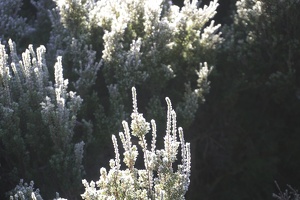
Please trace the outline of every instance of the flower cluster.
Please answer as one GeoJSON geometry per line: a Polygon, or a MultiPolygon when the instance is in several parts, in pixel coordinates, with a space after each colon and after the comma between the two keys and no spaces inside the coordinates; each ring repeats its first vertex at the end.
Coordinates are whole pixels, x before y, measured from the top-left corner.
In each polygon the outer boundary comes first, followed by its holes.
{"type": "Polygon", "coordinates": [[[120,132],[119,135],[124,150],[123,159],[125,166],[121,166],[121,156],[118,147],[117,139],[115,135],[112,136],[113,145],[115,150],[115,159],[110,160],[110,165],[111,169],[108,171],[104,168],[100,168],[100,178],[96,183],[92,180],[89,184],[86,180],[82,180],[86,190],[82,196],[83,199],[91,200],[96,199],[142,199],[184,199],[184,196],[188,189],[189,183],[191,155],[190,154],[190,144],[185,142],[182,127],[177,130],[176,119],[176,114],[172,107],[170,99],[166,98],[168,108],[167,115],[167,122],[166,133],[164,139],[164,149],[156,149],[156,140],[157,136],[155,120],[151,120],[152,137],[151,144],[151,148],[148,148],[148,144],[145,136],[150,130],[150,123],[146,122],[142,114],[138,113],[136,94],[136,90],[133,86],[132,90],[133,102],[133,109],[131,125],[131,131],[127,122],[123,121],[124,132],[120,132]],[[136,145],[132,143],[131,136],[137,137],[143,154],[144,162],[144,169],[139,169],[135,167],[138,156],[138,149],[136,145]],[[181,148],[181,163],[177,167],[177,172],[173,168],[177,157],[179,145],[181,148]]]}

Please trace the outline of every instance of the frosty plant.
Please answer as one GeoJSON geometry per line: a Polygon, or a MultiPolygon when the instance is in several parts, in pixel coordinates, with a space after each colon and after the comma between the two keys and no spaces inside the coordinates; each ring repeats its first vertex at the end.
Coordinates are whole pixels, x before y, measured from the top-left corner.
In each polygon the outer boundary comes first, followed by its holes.
{"type": "Polygon", "coordinates": [[[124,132],[118,133],[124,150],[123,157],[123,162],[126,166],[121,166],[121,156],[119,152],[117,139],[115,135],[111,135],[115,151],[115,159],[111,159],[109,163],[111,168],[108,172],[105,168],[100,168],[100,180],[96,182],[91,181],[90,185],[86,180],[82,180],[86,190],[82,195],[83,199],[172,199],[184,199],[184,196],[188,189],[190,172],[190,144],[184,142],[183,131],[181,127],[177,129],[176,122],[176,114],[172,107],[170,99],[166,97],[167,107],[168,105],[166,132],[164,139],[164,149],[160,150],[156,149],[156,124],[154,120],[151,120],[151,126],[145,119],[142,114],[138,112],[136,93],[136,89],[132,87],[133,105],[133,112],[131,115],[132,120],[129,129],[129,125],[126,121],[122,121],[124,132]],[[143,154],[144,164],[144,169],[138,169],[134,167],[139,153],[136,145],[132,145],[131,136],[137,137],[143,154]],[[181,147],[181,163],[176,167],[177,171],[173,170],[174,163],[177,159],[177,155],[179,146],[181,147]],[[146,140],[146,135],[152,128],[152,138],[151,145],[148,149],[148,144],[146,140]],[[179,134],[179,141],[177,141],[177,130],[179,134]]]}
{"type": "Polygon", "coordinates": [[[78,190],[77,186],[81,184],[82,175],[84,170],[82,164],[84,147],[85,143],[78,138],[74,139],[75,129],[76,123],[81,123],[77,116],[83,100],[76,93],[68,90],[68,80],[63,77],[62,57],[58,57],[57,61],[54,67],[54,83],[51,82],[45,57],[46,48],[41,46],[34,50],[33,45],[29,46],[22,55],[22,59],[18,57],[16,45],[12,40],[9,40],[9,54],[7,53],[5,45],[0,44],[0,143],[1,177],[13,177],[1,179],[1,190],[3,185],[8,185],[20,178],[28,179],[32,179],[39,183],[43,182],[44,184],[39,186],[41,189],[50,188],[55,184],[58,189],[70,197],[78,190]]]}
{"type": "Polygon", "coordinates": [[[34,189],[34,182],[32,181],[31,180],[30,184],[26,183],[25,184],[23,179],[21,179],[19,184],[11,191],[10,198],[8,199],[13,200],[20,200],[18,199],[25,200],[29,199],[36,200],[43,200],[39,193],[39,189],[34,189]]]}
{"type": "MultiPolygon", "coordinates": [[[[223,40],[219,29],[221,25],[215,24],[213,18],[219,5],[217,0],[211,1],[201,9],[198,0],[184,0],[182,9],[168,0],[108,0],[102,1],[88,0],[55,0],[57,6],[49,13],[53,28],[48,46],[54,58],[57,53],[63,56],[66,75],[74,85],[77,91],[85,101],[83,105],[94,111],[93,107],[86,104],[89,90],[95,88],[108,87],[109,101],[112,105],[105,114],[101,111],[97,111],[102,117],[97,121],[95,127],[102,125],[101,130],[103,135],[111,129],[115,130],[119,126],[113,126],[120,123],[120,116],[128,98],[126,91],[134,85],[138,86],[143,92],[147,92],[151,98],[145,112],[153,118],[158,119],[163,115],[159,114],[164,110],[160,103],[167,90],[173,101],[173,105],[182,126],[188,128],[194,120],[200,102],[204,101],[205,94],[209,92],[209,82],[207,78],[210,73],[215,61],[215,52],[223,40]],[[101,76],[97,76],[101,64],[101,76]],[[109,128],[103,130],[104,126],[109,128]]],[[[144,95],[141,95],[140,102],[145,102],[144,95]]]]}
{"type": "Polygon", "coordinates": [[[0,38],[2,41],[2,43],[7,43],[9,38],[12,38],[19,41],[24,37],[28,36],[34,32],[34,28],[29,26],[29,25],[26,21],[27,19],[22,17],[19,15],[23,2],[22,0],[1,0],[0,3],[0,38]]]}

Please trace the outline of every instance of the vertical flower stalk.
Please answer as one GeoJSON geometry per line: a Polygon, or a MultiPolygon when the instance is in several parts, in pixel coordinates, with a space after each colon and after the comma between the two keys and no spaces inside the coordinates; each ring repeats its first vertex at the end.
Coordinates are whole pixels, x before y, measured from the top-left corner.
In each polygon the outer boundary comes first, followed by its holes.
{"type": "Polygon", "coordinates": [[[188,190],[191,164],[190,144],[185,142],[182,128],[177,129],[176,114],[172,107],[170,99],[166,98],[168,107],[167,116],[167,123],[166,134],[164,138],[164,149],[157,149],[156,142],[157,138],[156,125],[155,121],[151,119],[151,127],[141,113],[138,112],[136,90],[133,86],[132,90],[133,110],[131,117],[131,121],[130,130],[127,122],[123,121],[124,132],[119,133],[121,142],[124,148],[123,161],[125,168],[123,170],[120,162],[120,154],[118,148],[117,139],[114,134],[112,138],[116,156],[110,162],[111,169],[107,172],[105,168],[100,168],[100,181],[88,183],[86,180],[82,180],[86,191],[82,194],[82,198],[87,200],[94,199],[115,199],[119,200],[124,199],[184,199],[184,195],[188,190]],[[138,155],[137,146],[132,144],[131,140],[131,136],[135,137],[139,140],[139,144],[143,153],[144,169],[139,169],[134,166],[138,155]],[[177,157],[179,145],[181,148],[181,163],[177,167],[177,172],[173,168],[177,157]],[[152,133],[151,148],[148,148],[147,141],[145,136],[152,128],[152,133]],[[177,137],[177,130],[179,133],[179,137],[177,137]],[[178,142],[177,138],[181,139],[178,142]]]}

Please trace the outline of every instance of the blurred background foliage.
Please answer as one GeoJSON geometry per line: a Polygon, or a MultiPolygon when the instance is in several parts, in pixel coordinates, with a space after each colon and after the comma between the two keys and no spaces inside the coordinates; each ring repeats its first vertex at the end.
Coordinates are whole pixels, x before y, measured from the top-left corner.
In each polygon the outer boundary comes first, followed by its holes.
{"type": "MultiPolygon", "coordinates": [[[[209,76],[210,90],[205,96],[205,102],[200,104],[192,122],[184,129],[187,141],[191,141],[192,153],[192,171],[190,187],[186,199],[221,200],[261,200],[272,199],[272,193],[277,191],[275,180],[281,185],[289,184],[296,188],[300,188],[299,180],[300,152],[299,148],[300,134],[300,50],[299,46],[300,38],[300,1],[294,0],[239,0],[220,0],[214,20],[221,25],[220,31],[223,40],[208,58],[214,68],[209,76]]],[[[64,76],[72,81],[77,80],[81,75],[74,72],[73,66],[80,66],[79,60],[94,51],[94,67],[100,60],[104,47],[102,37],[105,31],[92,26],[87,26],[78,19],[81,30],[75,32],[77,24],[68,29],[50,26],[56,16],[48,14],[56,6],[52,0],[23,0],[23,4],[14,17],[20,21],[26,19],[26,25],[35,29],[34,34],[16,32],[0,33],[3,41],[7,40],[8,34],[16,42],[20,54],[30,43],[36,47],[42,44],[54,44],[54,38],[57,46],[46,46],[49,51],[47,60],[54,65],[57,48],[67,49],[63,63],[66,67],[64,76]],[[64,42],[52,36],[61,31],[71,37],[64,42]],[[73,37],[77,37],[76,49],[68,46],[73,37]],[[79,33],[89,33],[88,37],[77,35],[79,33]],[[71,59],[76,55],[82,55],[77,60],[71,59]],[[83,44],[92,44],[92,47],[85,48],[83,44]]],[[[80,89],[79,93],[84,100],[78,119],[89,119],[93,125],[94,135],[94,139],[84,136],[87,143],[83,162],[86,173],[85,178],[96,180],[99,176],[99,166],[106,166],[113,153],[111,146],[110,135],[117,132],[121,121],[130,109],[131,99],[120,98],[120,92],[131,94],[127,91],[119,91],[112,86],[108,87],[101,67],[93,85],[87,88],[80,89]]],[[[175,105],[180,103],[180,97],[178,90],[183,97],[184,88],[175,79],[167,84],[158,92],[149,92],[152,86],[140,85],[136,87],[141,98],[140,106],[141,112],[145,111],[147,119],[154,118],[159,122],[158,127],[164,127],[165,121],[162,99],[166,96],[174,97],[175,105]]],[[[4,170],[8,166],[1,154],[0,199],[5,198],[4,194],[18,183],[18,178],[28,179],[33,177],[7,177],[4,170]],[[3,180],[8,178],[17,182],[3,180]]],[[[79,134],[88,126],[80,124],[75,129],[75,140],[83,137],[79,134]]],[[[40,187],[42,196],[47,189],[42,187],[42,180],[34,180],[36,187],[40,187]]],[[[183,7],[183,0],[173,0],[174,4],[183,7]]],[[[210,0],[202,0],[198,6],[209,5],[210,0]]],[[[69,192],[58,191],[63,196],[69,192]]],[[[72,90],[78,86],[69,84],[72,90]]],[[[52,198],[51,194],[47,194],[45,198],[52,198]]],[[[78,10],[84,14],[87,10],[78,10]]],[[[197,62],[206,60],[199,58],[197,62]]],[[[179,116],[178,124],[182,123],[179,116]]],[[[0,140],[0,146],[5,145],[0,140]]],[[[51,188],[51,193],[56,188],[51,188]]]]}
{"type": "Polygon", "coordinates": [[[201,106],[190,135],[194,149],[193,172],[194,179],[191,185],[190,195],[196,198],[191,191],[201,191],[201,199],[271,199],[270,193],[275,190],[273,181],[277,180],[280,184],[291,184],[295,188],[299,188],[299,174],[297,169],[299,165],[299,154],[297,146],[299,139],[300,127],[298,122],[300,118],[299,85],[299,25],[298,21],[300,16],[297,12],[300,5],[298,1],[253,1],[246,0],[237,2],[232,1],[230,6],[233,10],[230,17],[224,16],[223,30],[224,42],[218,53],[216,67],[210,77],[211,83],[211,91],[206,97],[206,103],[201,106]]]}

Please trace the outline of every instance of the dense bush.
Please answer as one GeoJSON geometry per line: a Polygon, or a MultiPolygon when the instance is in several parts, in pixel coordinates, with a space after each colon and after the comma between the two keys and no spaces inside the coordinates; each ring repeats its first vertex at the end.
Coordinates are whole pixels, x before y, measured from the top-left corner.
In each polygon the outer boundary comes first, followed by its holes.
{"type": "Polygon", "coordinates": [[[17,181],[22,177],[29,179],[34,179],[41,186],[50,184],[55,184],[58,190],[70,191],[77,190],[81,180],[81,176],[83,172],[82,161],[84,142],[82,141],[74,142],[74,131],[77,121],[77,113],[83,100],[73,92],[67,92],[68,80],[63,79],[63,70],[60,56],[55,65],[55,83],[50,82],[48,70],[45,59],[45,46],[40,46],[35,52],[31,44],[28,48],[22,55],[22,59],[19,61],[15,45],[10,39],[9,44],[10,54],[8,55],[4,45],[0,45],[1,51],[0,55],[1,59],[0,68],[1,86],[0,91],[1,95],[0,100],[0,112],[2,117],[0,122],[1,154],[1,183],[5,186],[17,181]]]}
{"type": "Polygon", "coordinates": [[[94,131],[94,139],[87,151],[90,156],[86,161],[88,165],[93,164],[95,159],[101,159],[95,152],[102,151],[103,146],[108,143],[111,130],[120,130],[121,121],[127,118],[130,112],[128,91],[134,85],[141,91],[140,100],[140,108],[150,118],[156,118],[160,128],[164,124],[165,118],[163,102],[165,94],[173,99],[173,105],[184,128],[188,128],[194,119],[199,103],[204,101],[204,94],[209,91],[209,83],[207,77],[215,60],[215,49],[222,41],[218,32],[219,25],[215,26],[211,19],[216,13],[217,1],[213,1],[203,9],[197,7],[197,2],[185,1],[185,5],[181,9],[167,1],[148,1],[144,0],[118,1],[57,1],[57,7],[50,12],[50,16],[53,26],[48,47],[52,61],[58,55],[63,55],[63,63],[65,67],[66,76],[72,83],[73,87],[84,100],[79,116],[92,120],[94,131]],[[102,147],[97,144],[104,143],[102,147]]]}
{"type": "Polygon", "coordinates": [[[271,199],[271,194],[274,190],[274,178],[281,183],[288,183],[299,189],[299,175],[296,171],[299,164],[297,156],[299,152],[295,141],[299,141],[299,124],[296,120],[300,118],[299,89],[299,40],[300,28],[298,22],[300,16],[297,11],[300,7],[300,3],[294,0],[282,1],[262,1],[242,0],[236,2],[236,9],[232,16],[232,24],[222,26],[224,41],[218,53],[216,66],[210,77],[211,85],[211,90],[206,99],[206,103],[201,107],[202,111],[193,130],[202,130],[194,133],[192,145],[200,147],[192,151],[192,155],[201,155],[194,159],[192,169],[196,179],[192,180],[190,191],[198,191],[198,188],[203,188],[203,198],[212,199],[271,199]]]}
{"type": "Polygon", "coordinates": [[[26,23],[26,18],[23,17],[19,15],[19,13],[21,9],[22,4],[22,0],[14,0],[16,1],[9,0],[5,0],[0,2],[0,14],[1,18],[0,27],[0,36],[2,43],[3,41],[7,42],[9,38],[14,38],[19,42],[33,32],[33,27],[26,23]]]}
{"type": "MultiPolygon", "coordinates": [[[[112,134],[122,130],[122,120],[128,121],[131,112],[129,91],[134,85],[139,92],[139,110],[144,113],[145,120],[156,119],[158,133],[162,132],[167,118],[164,97],[169,96],[173,101],[173,106],[179,120],[185,129],[192,148],[192,175],[190,188],[187,194],[187,199],[271,199],[274,191],[274,179],[300,188],[297,170],[299,165],[298,152],[300,106],[299,101],[299,49],[300,33],[298,12],[300,5],[298,0],[273,1],[269,0],[221,0],[219,8],[217,0],[189,1],[175,1],[180,7],[167,0],[94,0],[3,0],[0,4],[0,33],[1,41],[0,64],[0,194],[3,199],[4,193],[14,188],[20,179],[33,180],[47,199],[53,197],[56,191],[66,198],[78,199],[85,189],[81,183],[82,178],[93,180],[98,178],[97,172],[99,165],[109,167],[107,163],[113,152],[109,139],[112,134]],[[214,19],[223,25],[215,25],[214,19]]],[[[12,191],[14,195],[21,191],[35,191],[33,185],[21,183],[12,191]]],[[[157,147],[163,146],[163,137],[157,134],[157,147]]],[[[284,199],[288,193],[281,193],[276,197],[284,199]]],[[[137,160],[137,169],[144,166],[137,160]]],[[[133,137],[133,144],[138,143],[133,137]]]]}
{"type": "MultiPolygon", "coordinates": [[[[14,16],[21,21],[14,26],[14,21],[9,22],[4,35],[1,58],[1,117],[1,146],[3,165],[1,177],[8,186],[22,178],[33,179],[46,192],[53,193],[54,188],[69,198],[76,198],[80,187],[78,183],[84,171],[82,166],[84,145],[87,151],[85,162],[87,166],[96,165],[95,158],[99,159],[97,150],[103,150],[112,131],[120,130],[120,122],[128,117],[128,90],[134,85],[142,91],[140,109],[146,111],[146,116],[156,118],[160,125],[165,122],[162,102],[166,94],[174,100],[174,105],[180,119],[185,127],[189,127],[193,120],[199,103],[204,101],[204,94],[209,91],[209,83],[207,77],[211,70],[209,66],[214,63],[214,49],[222,41],[218,32],[219,25],[215,26],[211,19],[216,13],[217,1],[213,1],[202,9],[197,7],[197,1],[185,1],[184,6],[180,8],[167,1],[70,1],[55,1],[56,6],[45,0],[31,2],[36,8],[36,19],[30,21],[19,16],[17,10],[14,16]],[[9,42],[10,51],[8,55],[5,44],[10,34],[19,45],[20,34],[25,34],[33,26],[31,34],[38,34],[50,29],[40,24],[41,19],[47,19],[46,23],[52,22],[51,33],[44,33],[49,36],[47,50],[42,46],[35,52],[32,44],[22,55],[22,59],[14,44],[9,42]],[[25,27],[23,31],[13,27],[25,27]],[[64,80],[62,71],[68,79],[64,80]],[[18,147],[10,150],[9,146],[18,147]]],[[[3,13],[2,21],[6,21],[7,15],[3,13]]],[[[6,0],[5,5],[9,7],[11,1],[6,0]]],[[[41,40],[31,41],[37,45],[41,40]]],[[[22,4],[18,4],[19,10],[22,4]]]]}

